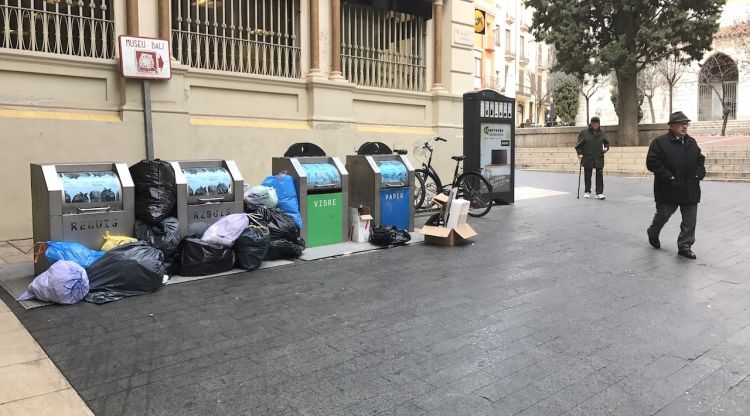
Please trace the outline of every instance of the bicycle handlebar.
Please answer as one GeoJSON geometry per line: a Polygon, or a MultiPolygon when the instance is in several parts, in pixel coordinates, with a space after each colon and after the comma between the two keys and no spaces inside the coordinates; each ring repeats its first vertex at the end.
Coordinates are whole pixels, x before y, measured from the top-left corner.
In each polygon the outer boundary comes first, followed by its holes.
{"type": "Polygon", "coordinates": [[[438,141],[448,142],[447,141],[447,140],[441,137],[437,136],[433,138],[433,140],[438,141]]]}

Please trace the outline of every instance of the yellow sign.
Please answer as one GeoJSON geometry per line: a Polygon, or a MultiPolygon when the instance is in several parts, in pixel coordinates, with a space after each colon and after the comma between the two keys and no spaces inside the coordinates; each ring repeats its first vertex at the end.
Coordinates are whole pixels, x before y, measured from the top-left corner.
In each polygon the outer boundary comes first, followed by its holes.
{"type": "Polygon", "coordinates": [[[475,9],[474,18],[474,29],[476,34],[485,34],[486,18],[484,10],[475,9]]]}

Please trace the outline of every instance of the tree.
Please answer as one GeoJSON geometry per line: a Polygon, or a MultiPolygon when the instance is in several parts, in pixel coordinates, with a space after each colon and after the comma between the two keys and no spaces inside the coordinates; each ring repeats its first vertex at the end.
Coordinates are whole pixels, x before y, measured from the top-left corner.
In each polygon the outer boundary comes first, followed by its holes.
{"type": "Polygon", "coordinates": [[[548,101],[553,95],[554,90],[560,83],[569,79],[566,75],[558,72],[551,73],[547,78],[546,83],[531,70],[527,70],[526,74],[529,80],[529,84],[531,87],[530,92],[535,97],[536,117],[537,122],[540,122],[542,108],[542,104],[548,101]]]}
{"type": "Polygon", "coordinates": [[[578,74],[607,74],[614,71],[618,84],[618,106],[623,109],[619,122],[618,137],[622,138],[622,142],[635,145],[638,141],[637,118],[637,74],[646,66],[669,56],[683,56],[687,59],[698,59],[710,48],[713,34],[718,29],[721,10],[726,0],[524,0],[526,6],[534,9],[532,31],[537,41],[544,42],[555,47],[557,54],[555,70],[578,74]]]}
{"type": "MultiPolygon", "coordinates": [[[[619,104],[618,97],[618,90],[616,85],[614,85],[610,93],[610,98],[614,108],[615,113],[619,116],[617,117],[620,118],[619,104]]],[[[642,119],[644,115],[641,107],[644,99],[644,95],[639,88],[637,97],[638,99],[637,120],[639,124],[642,119]]]]}
{"type": "Polygon", "coordinates": [[[553,98],[557,116],[561,119],[563,125],[573,125],[578,112],[579,100],[578,88],[575,84],[568,82],[562,82],[553,90],[553,98]]]}
{"type": "Polygon", "coordinates": [[[580,94],[584,96],[586,103],[586,121],[590,120],[589,109],[590,111],[590,100],[604,85],[608,80],[609,76],[600,76],[602,75],[592,76],[585,75],[578,80],[579,90],[580,94]]]}
{"type": "Polygon", "coordinates": [[[659,74],[656,65],[648,65],[639,74],[637,83],[639,91],[648,101],[651,117],[651,122],[655,124],[655,114],[653,102],[653,98],[657,90],[660,89],[664,82],[663,78],[659,74]]]}
{"type": "Polygon", "coordinates": [[[668,89],[669,111],[670,115],[673,111],[673,93],[674,87],[684,73],[686,66],[683,59],[675,55],[671,55],[663,59],[655,64],[657,74],[661,76],[668,89]]]}

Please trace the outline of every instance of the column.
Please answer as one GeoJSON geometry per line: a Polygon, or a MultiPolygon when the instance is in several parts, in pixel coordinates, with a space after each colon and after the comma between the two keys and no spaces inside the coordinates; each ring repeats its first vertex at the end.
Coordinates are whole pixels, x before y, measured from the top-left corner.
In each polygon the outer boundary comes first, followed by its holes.
{"type": "Polygon", "coordinates": [[[331,27],[331,70],[330,79],[343,79],[341,68],[341,58],[340,54],[341,46],[341,9],[340,0],[332,0],[331,3],[332,8],[331,27]]]}
{"type": "Polygon", "coordinates": [[[159,18],[159,39],[170,40],[170,11],[169,0],[158,0],[159,18]]]}
{"type": "Polygon", "coordinates": [[[130,36],[139,36],[138,6],[138,0],[127,0],[127,13],[126,17],[127,23],[127,34],[130,36]]]}
{"type": "Polygon", "coordinates": [[[310,66],[308,74],[313,76],[320,75],[320,19],[319,0],[310,0],[310,66]]]}
{"type": "Polygon", "coordinates": [[[442,30],[443,8],[443,0],[435,0],[434,5],[434,15],[433,19],[434,31],[434,59],[433,90],[444,89],[442,82],[442,30]]]}

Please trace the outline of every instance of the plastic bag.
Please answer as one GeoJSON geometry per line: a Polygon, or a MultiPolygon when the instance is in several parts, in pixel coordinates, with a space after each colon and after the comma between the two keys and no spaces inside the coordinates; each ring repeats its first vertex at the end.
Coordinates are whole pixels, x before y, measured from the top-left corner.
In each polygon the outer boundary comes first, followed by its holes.
{"type": "Polygon", "coordinates": [[[176,183],[174,170],[168,162],[156,159],[152,161],[142,160],[129,168],[135,187],[135,214],[137,218],[156,225],[171,215],[176,203],[176,183]]]}
{"type": "Polygon", "coordinates": [[[135,221],[134,233],[137,239],[146,242],[150,245],[160,250],[164,253],[165,259],[171,258],[177,253],[180,241],[179,221],[175,217],[167,217],[158,224],[153,225],[140,220],[135,221]]]}
{"type": "Polygon", "coordinates": [[[28,288],[17,300],[22,301],[35,299],[62,304],[73,304],[82,300],[89,290],[89,282],[87,274],[84,268],[72,261],[64,260],[60,260],[51,265],[48,270],[42,273],[38,276],[29,284],[28,288]]]}
{"type": "Polygon", "coordinates": [[[406,230],[402,230],[392,225],[377,225],[371,228],[370,242],[376,245],[386,247],[392,245],[402,245],[411,240],[410,234],[406,230]]]}
{"type": "Polygon", "coordinates": [[[237,266],[246,270],[255,270],[259,268],[270,247],[270,241],[269,230],[265,227],[252,225],[243,231],[242,235],[235,241],[233,248],[235,252],[237,266]]]}
{"type": "Polygon", "coordinates": [[[200,239],[210,244],[214,244],[226,247],[231,247],[244,230],[249,224],[249,219],[247,215],[243,213],[241,214],[232,214],[220,219],[206,230],[200,239]]]}
{"type": "Polygon", "coordinates": [[[251,204],[258,204],[270,207],[276,207],[278,203],[278,197],[274,188],[261,185],[251,187],[246,187],[244,194],[244,202],[251,204]]]}
{"type": "Polygon", "coordinates": [[[299,209],[299,205],[298,198],[293,178],[283,172],[282,174],[268,177],[262,182],[262,185],[274,188],[278,197],[278,202],[277,207],[293,218],[298,229],[302,229],[303,225],[299,209]]]}
{"type": "Polygon", "coordinates": [[[139,240],[135,238],[126,236],[113,236],[109,234],[109,231],[104,231],[104,242],[101,248],[101,251],[108,251],[115,247],[125,244],[131,243],[139,240]]]}
{"type": "Polygon", "coordinates": [[[286,213],[280,209],[276,208],[270,208],[260,205],[249,204],[247,208],[252,223],[268,228],[270,237],[269,250],[264,260],[269,260],[295,258],[300,256],[305,247],[305,241],[299,237],[299,232],[293,219],[286,213]]]}
{"type": "Polygon", "coordinates": [[[105,253],[101,251],[92,250],[79,243],[73,242],[58,242],[48,241],[46,244],[45,256],[50,263],[60,260],[68,260],[76,263],[86,269],[102,257],[105,253]]]}
{"type": "Polygon", "coordinates": [[[295,238],[294,240],[289,240],[271,237],[268,252],[263,260],[269,260],[286,259],[297,258],[301,255],[305,248],[305,241],[300,237],[295,238]]]}
{"type": "Polygon", "coordinates": [[[89,294],[85,296],[86,301],[99,304],[119,300],[126,297],[139,295],[154,292],[161,287],[164,274],[163,253],[145,242],[140,241],[116,247],[105,253],[103,257],[87,270],[90,285],[89,294]]]}
{"type": "Polygon", "coordinates": [[[296,239],[300,234],[293,219],[285,212],[278,208],[270,208],[260,205],[251,204],[247,206],[250,219],[253,224],[260,225],[268,228],[271,238],[280,238],[292,241],[296,239]]]}
{"type": "Polygon", "coordinates": [[[184,238],[181,244],[180,261],[180,274],[183,276],[200,276],[229,271],[234,267],[235,259],[233,248],[208,243],[194,236],[184,238]]]}

